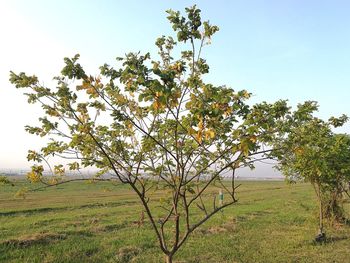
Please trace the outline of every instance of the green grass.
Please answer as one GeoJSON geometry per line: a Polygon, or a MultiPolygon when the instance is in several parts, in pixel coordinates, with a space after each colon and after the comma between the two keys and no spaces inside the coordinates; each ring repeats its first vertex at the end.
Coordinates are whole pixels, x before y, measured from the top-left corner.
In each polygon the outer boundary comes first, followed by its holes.
{"type": "MultiPolygon", "coordinates": [[[[28,194],[25,200],[14,196],[18,189],[25,186],[31,188],[30,184],[19,180],[14,186],[0,186],[0,262],[163,262],[163,256],[159,249],[151,226],[147,222],[139,228],[135,222],[139,219],[142,209],[135,195],[125,185],[112,186],[107,183],[90,184],[84,183],[73,183],[28,194]]],[[[350,225],[327,225],[327,242],[323,244],[316,244],[312,241],[317,231],[317,210],[314,193],[309,185],[303,184],[289,186],[282,182],[241,182],[242,186],[238,190],[239,202],[216,215],[197,230],[175,256],[176,262],[350,262],[350,225]]]]}

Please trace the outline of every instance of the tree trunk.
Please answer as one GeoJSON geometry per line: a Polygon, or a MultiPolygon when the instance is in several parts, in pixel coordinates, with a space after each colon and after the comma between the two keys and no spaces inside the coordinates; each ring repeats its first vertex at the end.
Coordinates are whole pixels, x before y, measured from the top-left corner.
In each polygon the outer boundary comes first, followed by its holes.
{"type": "Polygon", "coordinates": [[[321,191],[321,187],[319,182],[316,182],[314,185],[314,189],[316,193],[318,199],[319,205],[319,235],[323,234],[323,212],[321,191]]]}
{"type": "Polygon", "coordinates": [[[326,238],[326,236],[324,232],[323,231],[323,205],[321,191],[321,187],[319,182],[317,182],[317,184],[313,186],[315,190],[318,198],[319,204],[319,232],[317,236],[315,237],[315,241],[318,242],[324,242],[326,238]]]}
{"type": "Polygon", "coordinates": [[[173,255],[166,255],[166,263],[171,263],[174,261],[172,259],[173,255]]]}
{"type": "MultiPolygon", "coordinates": [[[[323,213],[322,200],[321,195],[319,195],[319,234],[323,234],[323,213]]],[[[320,189],[319,190],[320,192],[320,189]]]]}

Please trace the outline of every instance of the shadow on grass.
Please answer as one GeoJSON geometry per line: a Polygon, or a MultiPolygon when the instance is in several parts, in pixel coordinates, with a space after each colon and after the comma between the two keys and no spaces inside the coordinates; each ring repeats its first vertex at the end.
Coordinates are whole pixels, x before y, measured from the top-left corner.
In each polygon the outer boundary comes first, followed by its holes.
{"type": "Polygon", "coordinates": [[[24,215],[28,215],[40,213],[52,212],[70,210],[77,210],[86,208],[105,207],[116,207],[126,205],[136,204],[138,202],[134,201],[123,201],[121,202],[98,203],[84,205],[76,206],[54,207],[49,207],[33,209],[23,210],[14,211],[0,212],[0,217],[3,216],[9,216],[24,215]]]}
{"type": "Polygon", "coordinates": [[[70,231],[64,231],[63,234],[66,235],[70,237],[80,237],[78,238],[87,237],[93,237],[94,235],[91,231],[87,230],[77,230],[73,231],[69,230],[70,231]]]}
{"type": "Polygon", "coordinates": [[[123,222],[119,224],[112,224],[99,226],[92,229],[93,232],[98,233],[106,233],[117,231],[122,229],[127,228],[131,226],[131,224],[126,221],[123,222]]]}
{"type": "Polygon", "coordinates": [[[345,236],[339,236],[337,237],[326,237],[325,240],[318,242],[314,240],[312,241],[312,245],[316,246],[330,244],[341,241],[349,239],[349,237],[345,236]]]}
{"type": "Polygon", "coordinates": [[[346,218],[343,223],[344,225],[350,227],[350,218],[346,218]]]}
{"type": "Polygon", "coordinates": [[[243,222],[251,220],[258,218],[260,218],[271,214],[273,212],[269,211],[265,211],[261,210],[262,211],[254,211],[250,212],[240,215],[236,216],[236,221],[239,222],[243,222]]]}

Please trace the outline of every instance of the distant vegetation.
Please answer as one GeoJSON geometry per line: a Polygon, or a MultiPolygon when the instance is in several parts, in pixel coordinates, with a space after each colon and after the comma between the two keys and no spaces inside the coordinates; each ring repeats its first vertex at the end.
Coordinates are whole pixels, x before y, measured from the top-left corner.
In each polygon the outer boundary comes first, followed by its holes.
{"type": "Polygon", "coordinates": [[[0,186],[2,184],[3,185],[8,184],[12,184],[11,181],[6,177],[8,176],[2,175],[0,173],[0,186]]]}

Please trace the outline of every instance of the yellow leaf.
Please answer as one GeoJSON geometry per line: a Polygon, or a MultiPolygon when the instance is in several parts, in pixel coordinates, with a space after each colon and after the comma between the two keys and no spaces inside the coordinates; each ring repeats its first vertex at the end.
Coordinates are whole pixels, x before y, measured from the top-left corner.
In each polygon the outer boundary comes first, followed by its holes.
{"type": "Polygon", "coordinates": [[[257,137],[255,136],[251,136],[250,139],[251,142],[255,143],[257,141],[257,137]]]}
{"type": "Polygon", "coordinates": [[[305,152],[304,151],[301,147],[296,147],[294,150],[295,154],[300,155],[301,155],[305,152]]]}
{"type": "Polygon", "coordinates": [[[38,174],[33,171],[27,173],[27,177],[31,182],[35,183],[40,181],[40,177],[39,174],[38,174]]]}
{"type": "Polygon", "coordinates": [[[202,132],[200,131],[198,131],[195,137],[195,138],[197,141],[197,142],[201,144],[202,142],[202,132]]]}
{"type": "Polygon", "coordinates": [[[157,99],[153,104],[153,108],[156,110],[158,110],[160,106],[159,102],[158,101],[157,99]]]}
{"type": "Polygon", "coordinates": [[[230,115],[232,112],[232,110],[229,106],[224,113],[226,116],[230,115]]]}
{"type": "Polygon", "coordinates": [[[244,156],[248,156],[249,152],[249,147],[247,143],[245,142],[243,143],[241,143],[240,149],[242,153],[244,156]]]}
{"type": "Polygon", "coordinates": [[[176,91],[174,94],[175,99],[176,98],[180,98],[181,96],[181,91],[176,91]]]}
{"type": "Polygon", "coordinates": [[[251,94],[249,93],[245,90],[243,90],[242,94],[243,98],[247,98],[246,99],[250,98],[251,94]]]}
{"type": "Polygon", "coordinates": [[[215,136],[215,132],[209,129],[210,130],[205,131],[205,136],[206,140],[211,139],[213,139],[215,136]]]}
{"type": "Polygon", "coordinates": [[[198,124],[198,128],[201,130],[203,130],[203,123],[201,120],[198,124]]]}
{"type": "Polygon", "coordinates": [[[117,103],[124,104],[122,103],[126,103],[126,101],[125,97],[121,94],[116,94],[115,97],[117,101],[117,103]]]}

